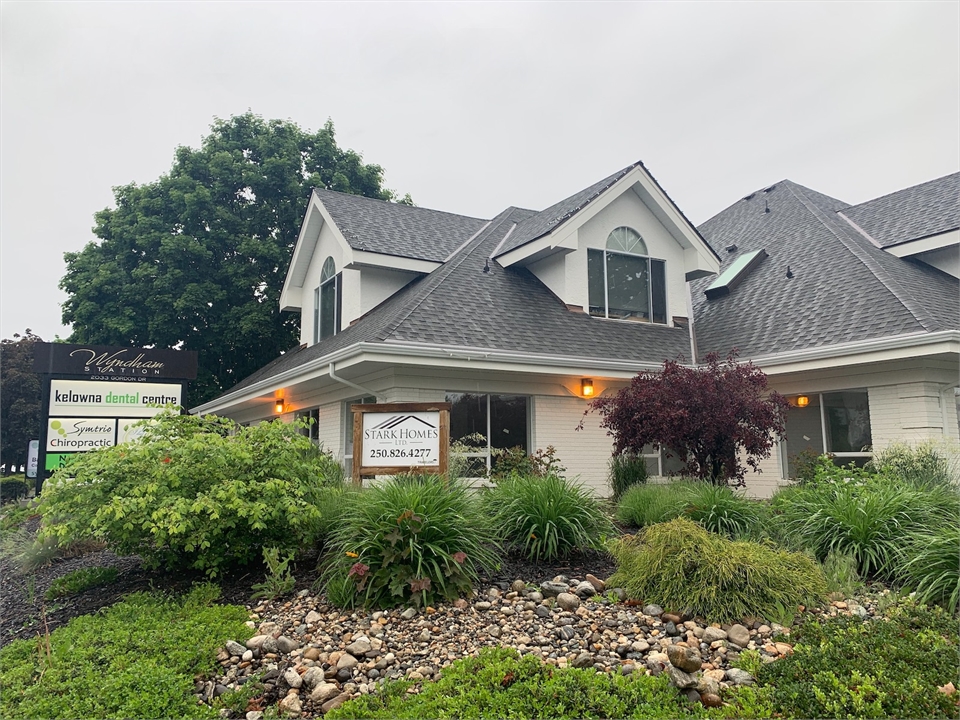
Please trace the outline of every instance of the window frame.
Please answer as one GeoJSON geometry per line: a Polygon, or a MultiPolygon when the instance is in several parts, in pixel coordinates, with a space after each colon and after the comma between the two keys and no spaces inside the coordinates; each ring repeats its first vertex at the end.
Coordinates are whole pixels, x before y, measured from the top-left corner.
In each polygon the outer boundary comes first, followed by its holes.
{"type": "Polygon", "coordinates": [[[619,226],[608,234],[604,248],[587,248],[588,299],[587,308],[589,316],[605,319],[647,323],[670,326],[670,319],[667,310],[669,306],[667,296],[666,259],[651,256],[645,242],[640,234],[630,226],[619,226]],[[647,318],[635,314],[624,317],[610,317],[610,285],[609,262],[610,255],[641,259],[645,261],[647,292],[647,318]],[[590,273],[591,257],[596,257],[599,253],[602,260],[603,294],[603,313],[595,312],[592,308],[597,307],[590,302],[590,273]],[[654,288],[654,263],[659,263],[659,267],[662,271],[662,308],[655,307],[654,288]],[[620,249],[626,246],[620,236],[627,234],[621,231],[631,232],[636,239],[632,247],[641,246],[646,254],[620,249]],[[619,247],[611,248],[612,243],[616,243],[619,247]]]}
{"type": "Polygon", "coordinates": [[[331,255],[324,260],[321,271],[319,284],[314,290],[314,323],[313,340],[314,344],[341,332],[342,298],[342,272],[336,272],[336,265],[331,255]],[[323,308],[323,297],[331,286],[333,290],[332,326],[328,328],[325,327],[323,308]]]}
{"type": "MultiPolygon", "coordinates": [[[[525,414],[525,436],[523,444],[529,454],[531,431],[531,396],[515,393],[489,393],[462,391],[445,391],[445,401],[455,405],[455,401],[450,398],[454,395],[461,396],[468,395],[483,396],[485,400],[485,431],[484,436],[486,444],[485,450],[456,454],[461,457],[472,458],[483,458],[485,466],[485,475],[473,477],[469,479],[486,479],[490,477],[492,472],[492,459],[491,416],[491,398],[495,396],[522,397],[525,402],[524,410],[525,414]]],[[[451,432],[451,444],[460,438],[453,438],[451,432]]]]}
{"type": "Polygon", "coordinates": [[[318,405],[318,407],[311,408],[297,411],[295,415],[296,419],[304,419],[308,420],[312,419],[316,421],[300,431],[304,436],[309,438],[315,444],[319,445],[320,410],[318,405]]]}

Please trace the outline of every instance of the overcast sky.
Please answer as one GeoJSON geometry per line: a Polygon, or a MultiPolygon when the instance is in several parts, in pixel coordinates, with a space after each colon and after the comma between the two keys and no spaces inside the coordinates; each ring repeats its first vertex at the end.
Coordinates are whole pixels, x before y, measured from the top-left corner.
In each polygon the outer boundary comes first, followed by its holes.
{"type": "Polygon", "coordinates": [[[62,256],[92,241],[93,213],[112,204],[112,186],[153,181],[170,168],[176,145],[197,146],[213,120],[252,110],[266,118],[288,119],[313,132],[331,117],[340,143],[385,168],[386,185],[422,206],[487,218],[511,204],[540,210],[640,158],[695,225],[751,192],[785,177],[852,204],[960,170],[960,2],[423,3],[197,2],[2,2],[2,6],[2,77],[0,83],[0,336],[31,329],[46,339],[70,334],[60,323],[62,256]]]}

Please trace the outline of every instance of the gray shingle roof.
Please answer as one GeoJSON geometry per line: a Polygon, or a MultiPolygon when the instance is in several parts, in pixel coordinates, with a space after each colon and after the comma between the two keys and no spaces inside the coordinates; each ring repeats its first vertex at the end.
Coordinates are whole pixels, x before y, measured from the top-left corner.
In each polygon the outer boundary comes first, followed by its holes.
{"type": "Polygon", "coordinates": [[[573,216],[634,168],[640,165],[638,161],[538,213],[534,214],[519,224],[514,232],[498,253],[499,256],[547,234],[573,216]]]}
{"type": "Polygon", "coordinates": [[[741,253],[763,248],[770,256],[751,271],[729,296],[707,301],[702,291],[712,281],[711,277],[692,283],[698,355],[713,351],[724,354],[737,347],[743,358],[901,334],[959,328],[958,303],[960,292],[957,279],[919,262],[896,258],[868,241],[837,214],[850,206],[789,181],[782,181],[767,192],[759,191],[738,202],[700,226],[700,233],[717,249],[736,244],[735,253],[723,253],[723,270],[741,253]],[[786,278],[788,265],[793,277],[786,278]],[[771,212],[764,212],[765,202],[771,212]]]}
{"type": "Polygon", "coordinates": [[[417,207],[398,204],[356,195],[315,188],[313,192],[326,208],[349,244],[354,249],[437,262],[443,262],[452,252],[484,225],[485,220],[417,207]]]}
{"type": "Polygon", "coordinates": [[[531,211],[511,207],[492,220],[490,226],[441,268],[411,283],[341,333],[309,347],[290,351],[233,387],[231,393],[359,342],[408,342],[579,358],[611,359],[658,364],[667,359],[690,356],[689,336],[685,329],[642,323],[602,320],[571,311],[527,269],[503,269],[494,259],[489,262],[489,273],[482,272],[488,258],[515,222],[519,224],[531,216],[531,211]]]}
{"type": "Polygon", "coordinates": [[[843,210],[843,214],[867,233],[883,247],[887,247],[960,228],[960,172],[883,196],[843,210]]]}

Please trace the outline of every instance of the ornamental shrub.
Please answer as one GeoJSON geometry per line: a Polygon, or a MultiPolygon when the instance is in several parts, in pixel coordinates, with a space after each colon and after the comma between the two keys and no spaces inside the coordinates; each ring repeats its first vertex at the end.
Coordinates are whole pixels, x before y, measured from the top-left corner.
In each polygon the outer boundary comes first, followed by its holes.
{"type": "Polygon", "coordinates": [[[957,483],[955,468],[942,451],[932,444],[924,443],[914,447],[904,444],[894,444],[876,453],[869,465],[877,474],[891,478],[920,489],[937,489],[945,487],[955,487],[957,483]]]}
{"type": "Polygon", "coordinates": [[[22,497],[26,496],[29,486],[26,480],[19,478],[2,478],[0,481],[0,504],[17,500],[22,497]]]}
{"type": "Polygon", "coordinates": [[[497,486],[483,493],[483,507],[492,519],[501,539],[520,549],[531,560],[551,560],[581,549],[602,549],[605,539],[613,533],[613,527],[597,500],[591,492],[580,485],[554,475],[545,477],[512,477],[501,480],[497,486]]]}
{"type": "Polygon", "coordinates": [[[770,504],[775,515],[772,524],[782,534],[789,545],[810,550],[822,561],[832,552],[848,554],[856,558],[858,572],[865,577],[893,578],[905,537],[915,532],[954,522],[960,510],[960,496],[947,488],[924,490],[881,476],[853,478],[848,481],[823,482],[778,492],[770,504]]]}
{"type": "Polygon", "coordinates": [[[772,693],[778,716],[802,718],[954,718],[958,716],[957,699],[938,690],[938,686],[957,681],[958,634],[956,620],[941,609],[906,603],[889,608],[883,619],[861,619],[857,617],[841,617],[803,623],[791,636],[795,652],[775,662],[763,665],[757,675],[758,682],[772,693]]]}
{"type": "Polygon", "coordinates": [[[804,555],[749,541],[732,541],[708,531],[688,519],[678,518],[669,522],[647,527],[637,536],[627,536],[611,544],[611,551],[618,563],[617,571],[607,585],[624,587],[631,598],[645,602],[654,602],[666,608],[690,608],[710,621],[739,621],[748,615],[782,621],[792,616],[800,604],[808,605],[820,603],[826,592],[826,581],[816,562],[804,555]]]}
{"type": "Polygon", "coordinates": [[[497,564],[497,548],[491,524],[461,481],[443,479],[436,476],[396,476],[361,492],[345,496],[340,522],[330,539],[321,580],[330,601],[342,606],[358,605],[386,607],[409,603],[419,606],[435,603],[440,599],[451,600],[472,589],[481,568],[494,568],[497,564]]]}
{"type": "Polygon", "coordinates": [[[625,452],[613,456],[609,462],[609,481],[612,492],[612,498],[616,503],[620,500],[626,491],[635,486],[645,484],[648,476],[646,460],[643,456],[625,452]]]}
{"type": "Polygon", "coordinates": [[[39,507],[43,515],[42,537],[54,537],[61,543],[89,536],[103,539],[118,555],[140,554],[146,566],[170,569],[194,568],[214,577],[227,567],[259,561],[262,547],[274,547],[281,551],[296,551],[314,542],[321,516],[314,503],[326,482],[325,472],[332,460],[299,432],[298,423],[267,422],[251,427],[238,427],[225,418],[182,416],[170,413],[144,424],[144,435],[136,441],[83,454],[46,482],[39,507]]]}
{"type": "Polygon", "coordinates": [[[640,528],[671,520],[682,515],[691,483],[686,481],[679,480],[661,484],[650,484],[635,486],[626,491],[617,507],[617,518],[623,522],[640,528]]]}
{"type": "Polygon", "coordinates": [[[918,602],[939,604],[955,615],[960,607],[960,528],[955,521],[931,528],[915,530],[906,536],[899,557],[896,576],[908,591],[915,591],[918,602]]]}

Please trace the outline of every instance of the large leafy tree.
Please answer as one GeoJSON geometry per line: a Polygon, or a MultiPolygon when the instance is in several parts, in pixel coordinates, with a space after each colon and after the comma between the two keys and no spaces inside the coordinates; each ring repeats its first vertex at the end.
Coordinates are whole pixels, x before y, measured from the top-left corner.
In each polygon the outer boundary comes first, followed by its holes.
{"type": "Polygon", "coordinates": [[[776,392],[768,392],[766,374],[750,363],[738,363],[732,355],[722,361],[717,354],[709,354],[702,366],[693,369],[668,360],[659,372],[644,372],[637,375],[628,386],[612,396],[599,398],[591,403],[591,409],[599,411],[602,417],[601,424],[614,439],[614,455],[626,452],[640,454],[645,446],[658,446],[674,456],[687,460],[685,473],[719,485],[743,483],[746,469],[741,461],[741,456],[751,468],[758,469],[760,460],[769,456],[775,439],[784,436],[787,401],[776,392]]]}
{"type": "Polygon", "coordinates": [[[34,344],[43,340],[28,328],[23,335],[15,333],[12,339],[0,339],[0,460],[6,467],[25,465],[27,458],[27,446],[30,438],[37,438],[40,428],[41,385],[39,376],[32,369],[34,344]]]}
{"type": "Polygon", "coordinates": [[[305,131],[290,121],[266,120],[250,112],[225,120],[216,120],[200,148],[178,147],[171,171],[152,183],[114,187],[116,207],[96,213],[95,240],[79,252],[65,254],[67,270],[59,286],[69,294],[63,306],[63,321],[74,329],[70,342],[113,345],[166,347],[200,351],[198,377],[186,401],[192,405],[214,397],[298,342],[298,317],[279,314],[279,294],[312,186],[391,200],[394,195],[382,186],[382,167],[364,163],[359,153],[338,148],[330,120],[316,134],[305,131]]]}

